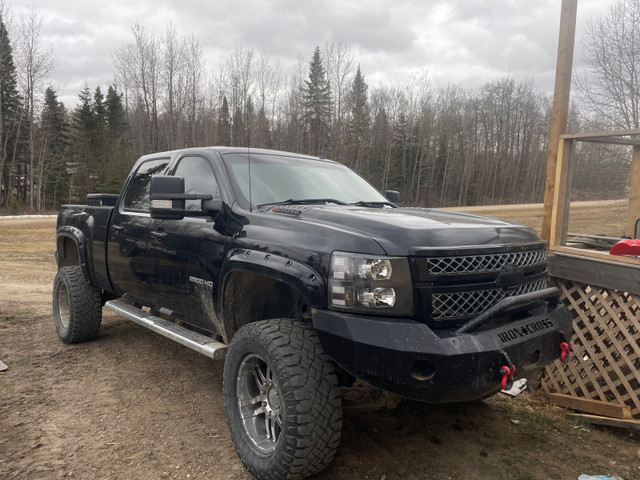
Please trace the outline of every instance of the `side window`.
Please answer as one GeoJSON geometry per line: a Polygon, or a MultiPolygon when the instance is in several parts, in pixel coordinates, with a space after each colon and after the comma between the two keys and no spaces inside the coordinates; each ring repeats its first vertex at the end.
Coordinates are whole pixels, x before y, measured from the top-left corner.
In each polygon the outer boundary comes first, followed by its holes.
{"type": "MultiPolygon", "coordinates": [[[[201,157],[185,157],[180,160],[173,175],[183,177],[185,182],[185,193],[190,193],[211,194],[213,198],[220,198],[220,193],[210,162],[201,157]]],[[[185,208],[189,210],[201,210],[201,200],[187,200],[185,208]]]]}
{"type": "Polygon", "coordinates": [[[155,160],[150,160],[142,163],[134,174],[127,191],[123,203],[124,209],[130,210],[149,211],[150,205],[150,185],[151,177],[162,173],[166,168],[168,163],[168,159],[159,159],[155,160]]]}

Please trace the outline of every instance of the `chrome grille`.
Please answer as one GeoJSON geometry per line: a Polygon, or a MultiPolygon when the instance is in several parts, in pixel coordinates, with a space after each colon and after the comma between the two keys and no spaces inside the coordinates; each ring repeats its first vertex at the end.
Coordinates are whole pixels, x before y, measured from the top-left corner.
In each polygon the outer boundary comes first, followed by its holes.
{"type": "Polygon", "coordinates": [[[536,281],[519,285],[515,288],[510,290],[506,290],[499,288],[480,290],[449,293],[443,293],[433,294],[432,301],[432,305],[433,309],[432,316],[435,320],[445,320],[463,317],[478,315],[497,303],[505,297],[523,294],[543,289],[547,287],[547,280],[544,278],[536,281]]]}
{"type": "Polygon", "coordinates": [[[429,274],[434,275],[484,272],[491,272],[501,270],[508,265],[523,267],[546,264],[547,258],[546,249],[506,253],[463,256],[437,257],[431,257],[427,259],[427,265],[429,274]]]}

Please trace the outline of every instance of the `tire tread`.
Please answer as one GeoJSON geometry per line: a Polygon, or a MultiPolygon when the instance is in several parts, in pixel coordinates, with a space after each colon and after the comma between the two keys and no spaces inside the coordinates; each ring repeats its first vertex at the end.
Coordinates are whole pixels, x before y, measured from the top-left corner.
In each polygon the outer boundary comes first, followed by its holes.
{"type": "Polygon", "coordinates": [[[67,266],[60,268],[54,281],[53,299],[54,319],[57,333],[63,342],[71,344],[92,340],[98,337],[102,318],[102,304],[100,291],[89,284],[85,279],[80,266],[67,266]],[[65,327],[58,316],[58,299],[56,298],[60,282],[65,284],[69,298],[69,325],[65,327]]]}
{"type": "MultiPolygon", "coordinates": [[[[260,479],[276,480],[293,480],[305,478],[322,470],[332,461],[339,445],[342,425],[342,403],[338,382],[331,359],[325,354],[315,333],[310,325],[290,319],[276,319],[256,322],[245,326],[237,332],[232,344],[246,341],[259,342],[266,346],[270,357],[281,374],[283,387],[287,390],[286,397],[295,399],[295,435],[288,435],[280,440],[287,442],[277,469],[267,472],[257,471],[247,462],[234,439],[234,444],[242,461],[249,470],[260,479]]],[[[227,414],[230,429],[233,437],[232,419],[227,414]]],[[[231,375],[225,363],[225,376],[231,375]]],[[[234,406],[227,404],[227,411],[234,406]]],[[[225,403],[228,398],[225,392],[225,403]]]]}

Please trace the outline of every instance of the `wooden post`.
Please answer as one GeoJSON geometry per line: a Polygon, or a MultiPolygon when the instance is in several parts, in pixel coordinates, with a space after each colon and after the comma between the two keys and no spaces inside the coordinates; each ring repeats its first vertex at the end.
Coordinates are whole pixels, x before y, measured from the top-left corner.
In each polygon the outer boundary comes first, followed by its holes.
{"type": "Polygon", "coordinates": [[[547,239],[550,247],[564,245],[566,240],[570,203],[570,195],[573,172],[573,165],[574,139],[565,139],[560,141],[558,151],[558,156],[556,162],[556,172],[554,173],[555,185],[553,193],[553,207],[549,223],[550,227],[549,236],[547,239]]]}
{"type": "Polygon", "coordinates": [[[628,236],[633,237],[636,222],[640,217],[640,146],[633,146],[632,163],[629,189],[629,205],[628,224],[626,234],[628,236]]]}
{"type": "MultiPolygon", "coordinates": [[[[558,52],[551,122],[549,138],[549,146],[544,201],[544,208],[542,230],[542,238],[550,243],[551,237],[551,219],[554,206],[553,201],[556,178],[558,151],[560,136],[566,132],[568,116],[575,33],[577,6],[577,0],[562,0],[562,6],[558,46],[558,52]]],[[[555,208],[565,208],[563,204],[555,208]]]]}

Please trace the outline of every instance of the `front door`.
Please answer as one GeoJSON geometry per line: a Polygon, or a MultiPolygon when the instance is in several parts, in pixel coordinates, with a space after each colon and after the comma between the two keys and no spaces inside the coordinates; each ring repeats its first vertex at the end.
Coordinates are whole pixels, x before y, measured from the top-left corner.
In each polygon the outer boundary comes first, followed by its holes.
{"type": "MultiPolygon", "coordinates": [[[[152,278],[155,297],[158,304],[183,321],[209,331],[220,332],[221,326],[216,314],[216,296],[220,272],[224,256],[226,237],[222,222],[217,223],[210,217],[186,217],[181,220],[154,220],[149,233],[149,254],[153,264],[155,273],[152,278]]],[[[202,156],[182,156],[172,174],[185,178],[185,193],[211,194],[215,199],[220,197],[218,186],[210,161],[202,156]]],[[[189,199],[184,207],[189,210],[201,211],[201,201],[189,199]]]]}

